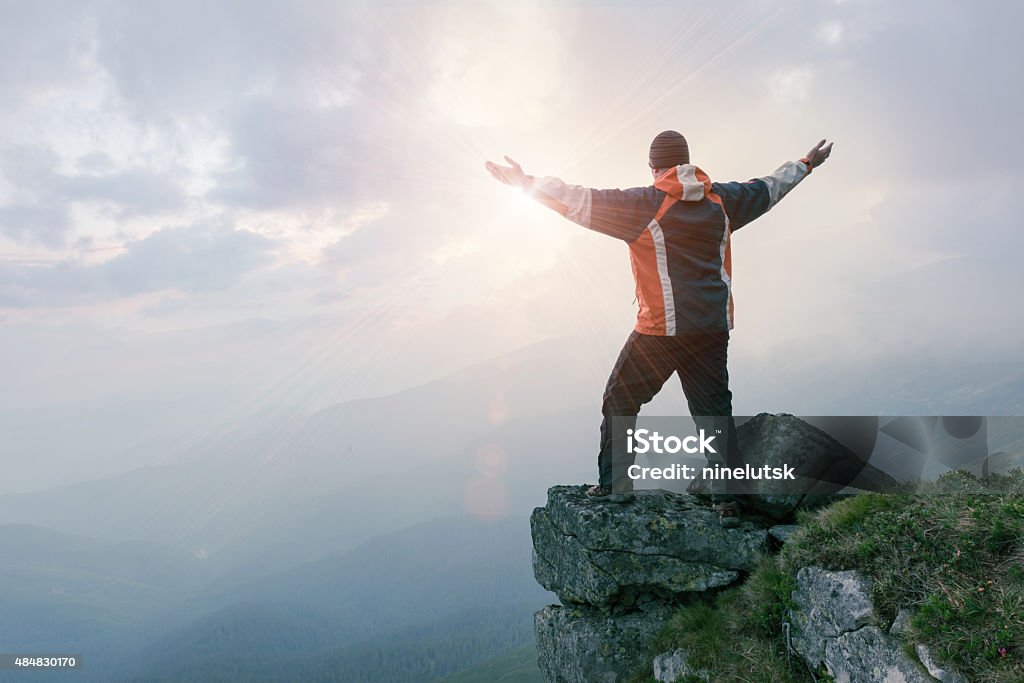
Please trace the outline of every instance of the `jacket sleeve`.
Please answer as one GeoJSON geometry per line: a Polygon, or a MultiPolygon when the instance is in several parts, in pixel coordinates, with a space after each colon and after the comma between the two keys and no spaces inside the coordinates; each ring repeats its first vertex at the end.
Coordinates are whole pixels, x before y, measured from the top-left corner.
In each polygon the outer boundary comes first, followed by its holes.
{"type": "Polygon", "coordinates": [[[656,199],[648,188],[614,189],[602,190],[567,184],[555,177],[538,177],[528,179],[525,189],[531,197],[583,227],[629,242],[637,239],[657,212],[656,199]]]}
{"type": "Polygon", "coordinates": [[[805,159],[786,162],[770,175],[745,182],[712,183],[712,191],[720,197],[729,220],[731,232],[737,230],[767,212],[812,171],[805,159]]]}

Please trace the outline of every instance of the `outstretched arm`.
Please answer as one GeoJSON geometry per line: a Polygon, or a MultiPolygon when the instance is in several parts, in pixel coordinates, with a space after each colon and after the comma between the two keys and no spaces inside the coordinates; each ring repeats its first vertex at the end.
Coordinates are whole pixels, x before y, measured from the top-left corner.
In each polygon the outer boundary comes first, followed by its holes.
{"type": "Polygon", "coordinates": [[[768,187],[770,199],[768,209],[775,205],[816,167],[821,165],[829,157],[832,147],[832,142],[825,146],[826,140],[823,139],[816,145],[803,157],[796,162],[786,162],[771,175],[760,178],[768,187]]]}
{"type": "Polygon", "coordinates": [[[507,185],[527,191],[537,200],[568,218],[584,225],[589,222],[590,201],[588,189],[559,182],[562,187],[557,187],[555,183],[548,183],[547,192],[535,192],[536,178],[525,173],[520,165],[509,157],[503,157],[509,165],[505,166],[489,161],[485,162],[485,167],[495,179],[507,185]]]}
{"type": "Polygon", "coordinates": [[[785,162],[770,175],[754,179],[745,183],[734,182],[713,184],[713,190],[723,200],[723,206],[730,220],[730,229],[734,231],[765,213],[775,205],[816,168],[822,164],[829,158],[832,148],[832,143],[825,144],[827,140],[821,140],[803,157],[797,161],[785,162]]]}
{"type": "Polygon", "coordinates": [[[644,196],[642,189],[617,190],[599,190],[568,184],[555,177],[536,177],[526,174],[518,163],[506,156],[507,166],[488,161],[484,166],[495,179],[505,184],[524,190],[533,198],[579,225],[630,242],[637,238],[655,213],[657,207],[651,207],[649,198],[644,196]]]}

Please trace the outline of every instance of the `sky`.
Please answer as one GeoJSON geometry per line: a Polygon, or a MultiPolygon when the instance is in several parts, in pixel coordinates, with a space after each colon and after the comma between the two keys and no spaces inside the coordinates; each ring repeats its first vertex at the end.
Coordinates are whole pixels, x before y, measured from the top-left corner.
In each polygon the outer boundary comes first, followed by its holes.
{"type": "Polygon", "coordinates": [[[490,179],[482,163],[508,154],[531,172],[597,188],[648,185],[647,145],[663,129],[686,134],[694,162],[719,181],[758,177],[803,154],[822,137],[836,142],[832,158],[771,212],[736,235],[733,246],[736,314],[731,371],[772,383],[771,366],[870,368],[903,356],[1018,360],[1024,330],[1019,313],[1022,197],[1019,78],[1024,62],[1017,34],[1024,8],[1006,2],[778,2],[759,0],[726,3],[430,2],[0,2],[0,372],[0,424],[20,446],[11,459],[41,454],[15,489],[148,463],[133,447],[281,403],[315,409],[343,400],[393,392],[544,339],[573,335],[604,374],[636,315],[625,245],[588,232],[490,179]],[[65,475],[53,475],[48,458],[71,463],[67,439],[113,455],[102,468],[82,454],[65,475]]]}

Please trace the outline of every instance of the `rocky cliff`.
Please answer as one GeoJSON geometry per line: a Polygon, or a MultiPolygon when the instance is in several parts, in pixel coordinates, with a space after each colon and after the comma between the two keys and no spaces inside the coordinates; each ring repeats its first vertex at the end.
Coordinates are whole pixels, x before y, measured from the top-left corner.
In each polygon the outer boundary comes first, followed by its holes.
{"type": "Polygon", "coordinates": [[[589,499],[583,486],[557,486],[549,489],[547,506],[535,510],[530,521],[534,542],[533,562],[535,575],[540,584],[557,594],[563,605],[548,606],[536,614],[535,626],[541,671],[550,683],[622,682],[646,663],[649,643],[671,613],[671,605],[682,603],[697,593],[724,587],[738,580],[742,572],[751,568],[759,552],[767,547],[768,532],[748,522],[735,529],[722,529],[713,510],[690,496],[657,491],[638,491],[634,503],[622,505],[589,499]]]}
{"type": "MultiPolygon", "coordinates": [[[[619,683],[644,673],[666,683],[692,676],[707,681],[706,673],[691,666],[683,649],[655,655],[651,670],[652,644],[676,606],[702,594],[737,583],[758,559],[758,554],[786,536],[791,527],[781,525],[766,529],[748,521],[734,529],[721,529],[713,510],[687,495],[642,490],[631,505],[619,505],[589,500],[583,487],[559,486],[549,489],[547,506],[535,510],[531,522],[534,541],[534,572],[540,584],[559,595],[562,605],[549,605],[534,615],[540,669],[548,683],[619,683]]],[[[908,616],[902,611],[893,622],[884,620],[871,602],[866,580],[855,571],[831,571],[811,566],[798,571],[788,625],[792,652],[812,671],[826,670],[835,680],[856,683],[933,683],[937,681],[960,683],[967,679],[936,664],[927,647],[918,643],[913,656],[901,645],[900,634],[908,616]]]]}
{"type": "MultiPolygon", "coordinates": [[[[741,582],[764,553],[779,547],[793,533],[792,514],[797,508],[830,503],[834,497],[798,495],[763,497],[759,506],[764,516],[744,520],[738,528],[723,529],[709,503],[689,495],[658,491],[637,491],[635,501],[624,505],[589,498],[583,486],[555,486],[548,491],[547,505],[535,510],[531,519],[534,573],[540,584],[557,595],[562,604],[546,606],[534,616],[540,669],[548,683],[615,683],[632,680],[676,681],[688,676],[709,681],[707,673],[690,665],[685,651],[652,652],[652,643],[676,608],[741,582]]],[[[826,670],[839,681],[962,681],[955,673],[941,670],[930,661],[927,649],[920,645],[915,658],[900,645],[900,616],[895,623],[885,623],[872,604],[863,578],[854,572],[832,572],[809,566],[797,573],[788,623],[789,646],[797,665],[815,671],[826,670]]],[[[745,448],[757,452],[762,461],[782,460],[786,453],[806,453],[809,439],[822,444],[821,433],[791,416],[765,416],[747,423],[745,448]]]]}

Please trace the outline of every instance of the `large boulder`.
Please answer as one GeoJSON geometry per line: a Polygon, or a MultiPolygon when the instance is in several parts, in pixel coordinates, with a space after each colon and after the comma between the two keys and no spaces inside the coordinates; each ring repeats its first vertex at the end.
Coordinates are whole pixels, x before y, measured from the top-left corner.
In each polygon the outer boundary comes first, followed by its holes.
{"type": "Polygon", "coordinates": [[[546,683],[620,683],[628,680],[649,664],[649,646],[672,612],[667,607],[652,605],[645,611],[636,611],[626,614],[612,615],[601,609],[580,605],[566,606],[550,605],[535,614],[535,632],[538,654],[538,663],[546,683]]]}
{"type": "Polygon", "coordinates": [[[746,521],[734,530],[721,528],[716,512],[690,496],[661,491],[637,491],[634,502],[622,505],[587,496],[583,486],[557,486],[549,489],[547,506],[535,509],[531,518],[534,572],[539,584],[556,593],[564,604],[587,604],[620,612],[655,600],[668,603],[682,600],[694,593],[725,586],[739,579],[740,572],[751,569],[760,551],[766,548],[767,531],[746,521]]]}
{"type": "Polygon", "coordinates": [[[899,484],[893,477],[867,463],[865,458],[857,454],[820,429],[796,417],[786,414],[760,414],[740,425],[737,430],[740,447],[746,463],[754,467],[765,465],[775,468],[791,466],[797,478],[796,482],[781,482],[777,480],[751,480],[751,494],[744,498],[750,506],[777,520],[789,519],[797,509],[812,509],[828,505],[844,495],[839,492],[849,488],[881,492],[894,490],[899,484]]]}

